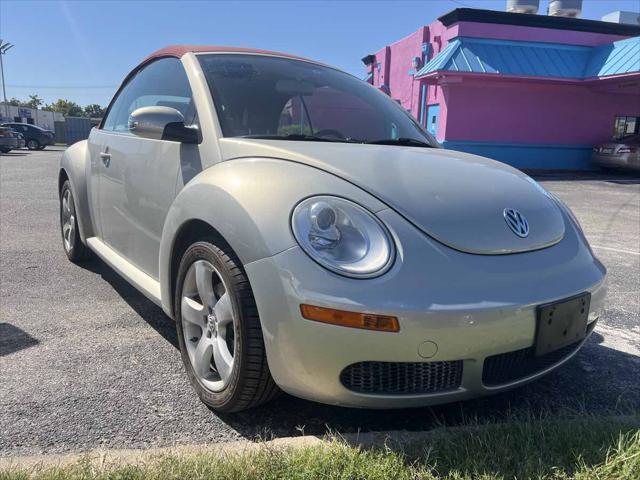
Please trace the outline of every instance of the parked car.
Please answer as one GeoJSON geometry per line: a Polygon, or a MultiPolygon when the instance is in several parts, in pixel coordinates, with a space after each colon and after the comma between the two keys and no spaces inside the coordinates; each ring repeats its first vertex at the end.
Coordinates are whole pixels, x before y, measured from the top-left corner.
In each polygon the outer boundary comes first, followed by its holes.
{"type": "Polygon", "coordinates": [[[30,150],[43,150],[45,147],[54,143],[54,132],[42,128],[38,126],[25,123],[12,122],[10,123],[5,123],[0,126],[10,127],[23,135],[26,143],[26,147],[30,150]]]}
{"type": "Polygon", "coordinates": [[[495,393],[532,381],[561,365],[576,353],[593,330],[604,305],[606,269],[594,255],[572,211],[528,176],[505,164],[471,154],[446,150],[394,101],[365,82],[329,66],[285,54],[223,47],[177,47],[156,51],[128,75],[112,101],[100,126],[64,152],[59,173],[60,223],[63,247],[70,261],[80,262],[95,253],[175,320],[182,359],[191,384],[204,403],[219,411],[239,411],[272,399],[280,389],[302,398],[343,406],[389,408],[428,405],[495,393]]]}
{"type": "Polygon", "coordinates": [[[5,153],[9,153],[11,150],[19,148],[24,147],[24,139],[20,137],[18,133],[12,129],[8,127],[4,127],[0,126],[0,152],[5,153]]]}
{"type": "Polygon", "coordinates": [[[595,165],[605,169],[619,169],[640,171],[640,135],[632,135],[612,142],[596,146],[593,149],[592,161],[595,165]]]}

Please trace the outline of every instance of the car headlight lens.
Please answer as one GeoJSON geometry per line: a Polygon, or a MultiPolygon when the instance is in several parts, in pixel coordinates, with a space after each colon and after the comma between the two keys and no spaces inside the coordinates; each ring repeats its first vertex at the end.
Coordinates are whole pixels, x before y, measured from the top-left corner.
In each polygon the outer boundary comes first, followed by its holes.
{"type": "Polygon", "coordinates": [[[351,277],[368,278],[380,275],[388,269],[394,259],[395,251],[394,245],[386,228],[373,214],[353,202],[338,197],[326,196],[316,196],[304,200],[297,205],[292,214],[292,230],[297,241],[305,252],[314,260],[331,271],[351,277]]]}

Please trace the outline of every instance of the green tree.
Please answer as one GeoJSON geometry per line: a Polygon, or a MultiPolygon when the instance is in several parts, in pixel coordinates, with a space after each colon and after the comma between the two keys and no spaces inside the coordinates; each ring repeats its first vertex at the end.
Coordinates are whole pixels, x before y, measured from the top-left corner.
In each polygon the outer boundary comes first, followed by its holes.
{"type": "Polygon", "coordinates": [[[24,102],[21,101],[14,97],[11,97],[7,102],[7,104],[11,106],[22,107],[24,106],[24,102]]]}
{"type": "Polygon", "coordinates": [[[24,102],[24,106],[36,109],[43,104],[43,100],[36,94],[31,94],[33,95],[29,95],[29,100],[26,102],[24,102]]]}
{"type": "Polygon", "coordinates": [[[85,116],[87,116],[91,118],[101,118],[104,114],[104,108],[103,108],[98,104],[90,104],[84,107],[84,112],[85,116]]]}
{"type": "Polygon", "coordinates": [[[58,99],[56,102],[46,105],[44,109],[48,110],[61,113],[65,116],[84,116],[84,112],[81,106],[74,102],[66,99],[58,99]]]}

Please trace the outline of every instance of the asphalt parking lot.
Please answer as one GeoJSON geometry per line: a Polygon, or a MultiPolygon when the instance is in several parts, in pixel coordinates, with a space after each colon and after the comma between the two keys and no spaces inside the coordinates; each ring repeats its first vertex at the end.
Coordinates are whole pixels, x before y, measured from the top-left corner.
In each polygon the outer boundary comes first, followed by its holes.
{"type": "Polygon", "coordinates": [[[40,152],[16,151],[0,157],[0,457],[86,450],[96,448],[133,448],[229,441],[249,438],[373,430],[427,429],[436,424],[455,424],[470,416],[489,417],[527,408],[539,413],[572,408],[597,413],[640,411],[640,180],[633,176],[592,174],[549,174],[537,176],[544,186],[562,198],[576,212],[595,251],[609,269],[609,304],[587,346],[563,368],[535,383],[506,394],[442,407],[392,411],[355,410],[325,406],[285,396],[266,406],[236,415],[216,415],[203,406],[194,394],[182,369],[174,324],[162,311],[117,276],[111,269],[97,259],[81,267],[68,262],[62,249],[58,228],[57,169],[62,149],[56,147],[40,152]]]}

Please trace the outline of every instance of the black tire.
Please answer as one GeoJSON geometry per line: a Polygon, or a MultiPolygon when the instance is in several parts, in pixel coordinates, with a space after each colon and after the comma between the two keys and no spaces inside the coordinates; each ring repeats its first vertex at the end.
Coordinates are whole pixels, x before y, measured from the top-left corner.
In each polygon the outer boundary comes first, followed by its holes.
{"type": "Polygon", "coordinates": [[[5,154],[10,152],[11,150],[12,149],[4,148],[0,148],[0,152],[5,153],[5,154]]]}
{"type": "Polygon", "coordinates": [[[75,263],[86,261],[92,257],[92,252],[82,241],[80,237],[74,198],[70,185],[70,181],[66,180],[63,185],[60,191],[60,204],[59,208],[60,220],[60,228],[63,248],[69,260],[75,263]],[[66,218],[64,210],[63,199],[68,192],[69,198],[69,204],[73,217],[73,230],[69,237],[69,243],[65,238],[65,220],[66,218]]]}
{"type": "Polygon", "coordinates": [[[26,145],[29,150],[38,150],[40,147],[40,143],[35,139],[31,139],[26,142],[26,145]]]}
{"type": "Polygon", "coordinates": [[[46,147],[46,145],[42,145],[37,149],[40,150],[44,150],[46,147]]]}
{"type": "Polygon", "coordinates": [[[175,315],[178,337],[182,358],[189,380],[203,403],[213,410],[223,412],[236,412],[255,407],[272,399],[280,393],[270,373],[267,361],[263,336],[255,300],[248,280],[239,260],[229,246],[217,239],[209,238],[192,244],[184,253],[178,269],[175,298],[175,315]],[[185,278],[191,265],[200,260],[204,260],[212,264],[227,287],[237,321],[234,337],[234,363],[228,384],[220,391],[215,392],[206,388],[195,373],[187,352],[182,324],[181,303],[185,278]]]}

